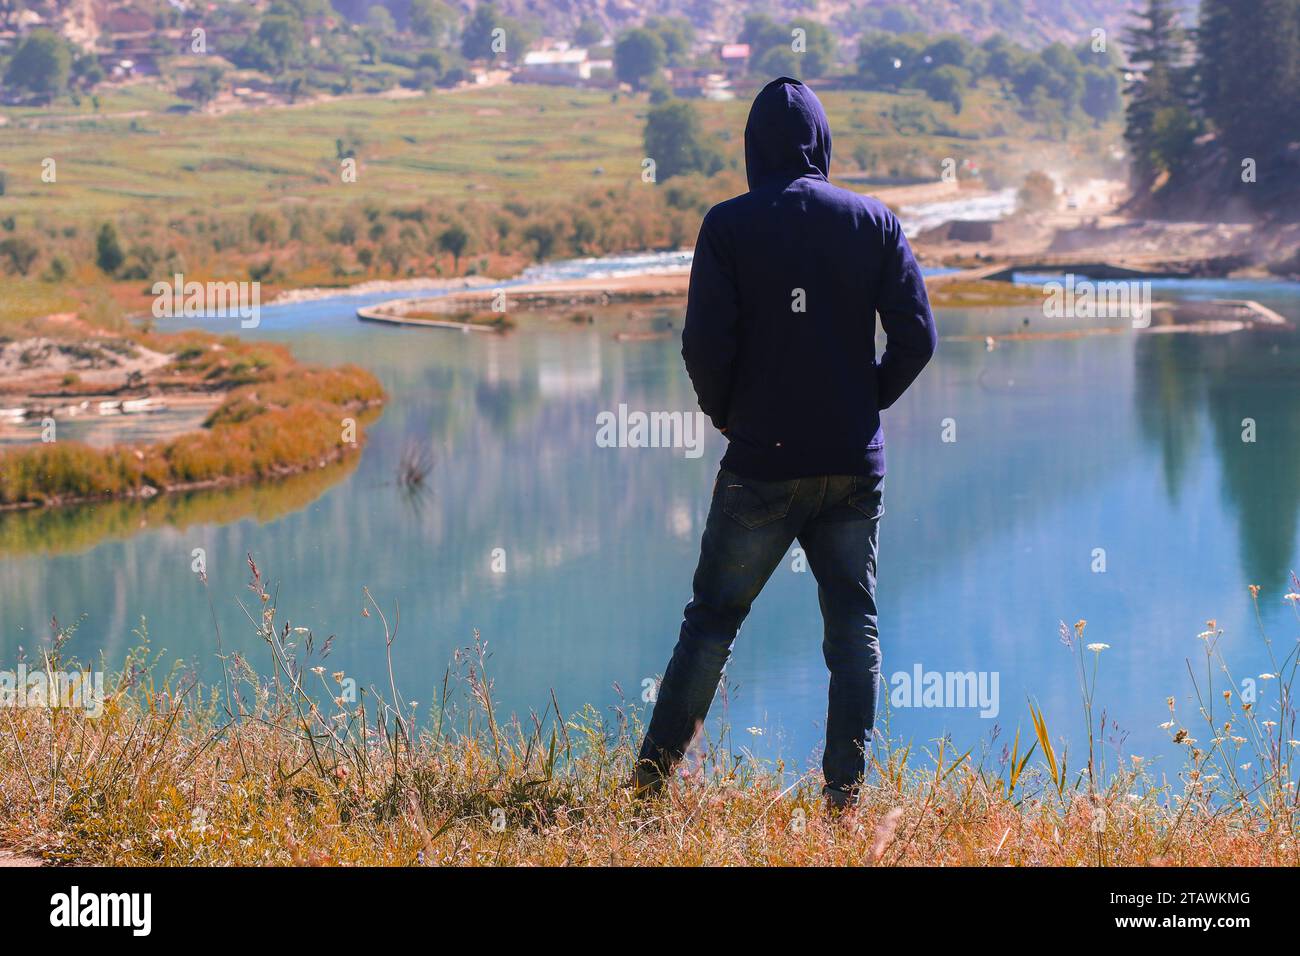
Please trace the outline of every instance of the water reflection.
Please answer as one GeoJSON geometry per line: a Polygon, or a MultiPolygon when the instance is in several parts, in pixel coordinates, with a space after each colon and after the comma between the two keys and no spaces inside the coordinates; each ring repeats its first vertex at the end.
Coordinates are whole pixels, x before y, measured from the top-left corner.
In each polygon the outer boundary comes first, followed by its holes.
{"type": "Polygon", "coordinates": [[[1175,503],[1206,431],[1218,463],[1223,496],[1234,512],[1240,559],[1249,583],[1258,584],[1270,595],[1282,593],[1294,563],[1300,507],[1300,356],[1294,332],[1259,331],[1225,336],[1149,336],[1138,339],[1135,351],[1137,369],[1136,412],[1145,438],[1159,449],[1168,493],[1175,503]]]}

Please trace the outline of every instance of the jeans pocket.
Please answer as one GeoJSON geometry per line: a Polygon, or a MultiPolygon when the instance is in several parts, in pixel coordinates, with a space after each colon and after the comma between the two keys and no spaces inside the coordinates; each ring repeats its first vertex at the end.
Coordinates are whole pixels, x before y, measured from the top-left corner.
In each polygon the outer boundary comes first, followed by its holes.
{"type": "Polygon", "coordinates": [[[730,473],[724,473],[719,477],[724,486],[723,511],[748,529],[753,530],[785,518],[788,514],[800,483],[799,479],[780,481],[759,481],[742,478],[730,473]]]}
{"type": "Polygon", "coordinates": [[[869,518],[875,520],[879,520],[883,513],[883,479],[858,476],[853,477],[853,487],[847,499],[849,505],[869,518]]]}

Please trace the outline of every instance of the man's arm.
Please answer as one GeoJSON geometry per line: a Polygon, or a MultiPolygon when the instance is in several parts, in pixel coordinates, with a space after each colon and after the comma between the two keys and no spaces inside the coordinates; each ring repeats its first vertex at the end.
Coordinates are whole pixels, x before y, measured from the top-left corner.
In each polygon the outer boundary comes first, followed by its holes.
{"type": "Polygon", "coordinates": [[[725,430],[732,383],[732,365],[736,351],[736,331],[739,308],[730,259],[719,246],[718,240],[706,215],[694,251],[689,287],[687,311],[683,334],[682,354],[701,409],[719,430],[725,430]]]}
{"type": "Polygon", "coordinates": [[[877,366],[878,403],[879,409],[887,409],[904,393],[932,357],[937,345],[937,333],[922,275],[898,220],[891,213],[885,223],[885,257],[877,308],[886,337],[886,347],[877,366]]]}

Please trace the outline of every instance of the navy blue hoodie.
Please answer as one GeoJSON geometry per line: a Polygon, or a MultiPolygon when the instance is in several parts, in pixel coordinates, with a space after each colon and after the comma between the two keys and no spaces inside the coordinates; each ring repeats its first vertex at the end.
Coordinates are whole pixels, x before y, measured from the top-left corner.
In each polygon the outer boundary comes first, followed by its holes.
{"type": "Polygon", "coordinates": [[[831,136],[824,110],[813,92],[797,80],[782,77],[766,85],[753,102],[745,131],[745,155],[749,192],[714,206],[705,217],[694,250],[682,353],[701,408],[730,441],[721,466],[745,478],[775,480],[826,474],[884,475],[884,446],[879,412],[891,406],[918,375],[936,349],[936,331],[921,273],[896,217],[879,201],[828,183],[831,136]],[[888,341],[880,359],[875,356],[875,317],[878,312],[888,341]]]}

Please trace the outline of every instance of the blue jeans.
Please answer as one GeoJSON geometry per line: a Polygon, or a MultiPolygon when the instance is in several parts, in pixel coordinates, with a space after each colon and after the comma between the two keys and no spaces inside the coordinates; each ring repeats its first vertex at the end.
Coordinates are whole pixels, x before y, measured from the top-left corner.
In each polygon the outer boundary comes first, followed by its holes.
{"type": "Polygon", "coordinates": [[[779,481],[756,481],[722,470],[715,484],[690,601],[686,607],[678,641],[663,677],[639,759],[638,778],[661,781],[683,755],[706,718],[734,640],[757,595],[797,538],[816,579],[824,627],[823,653],[830,677],[823,770],[828,791],[852,792],[865,773],[865,750],[875,722],[881,664],[875,595],[879,521],[882,513],[882,478],[826,476],[779,481]]]}

